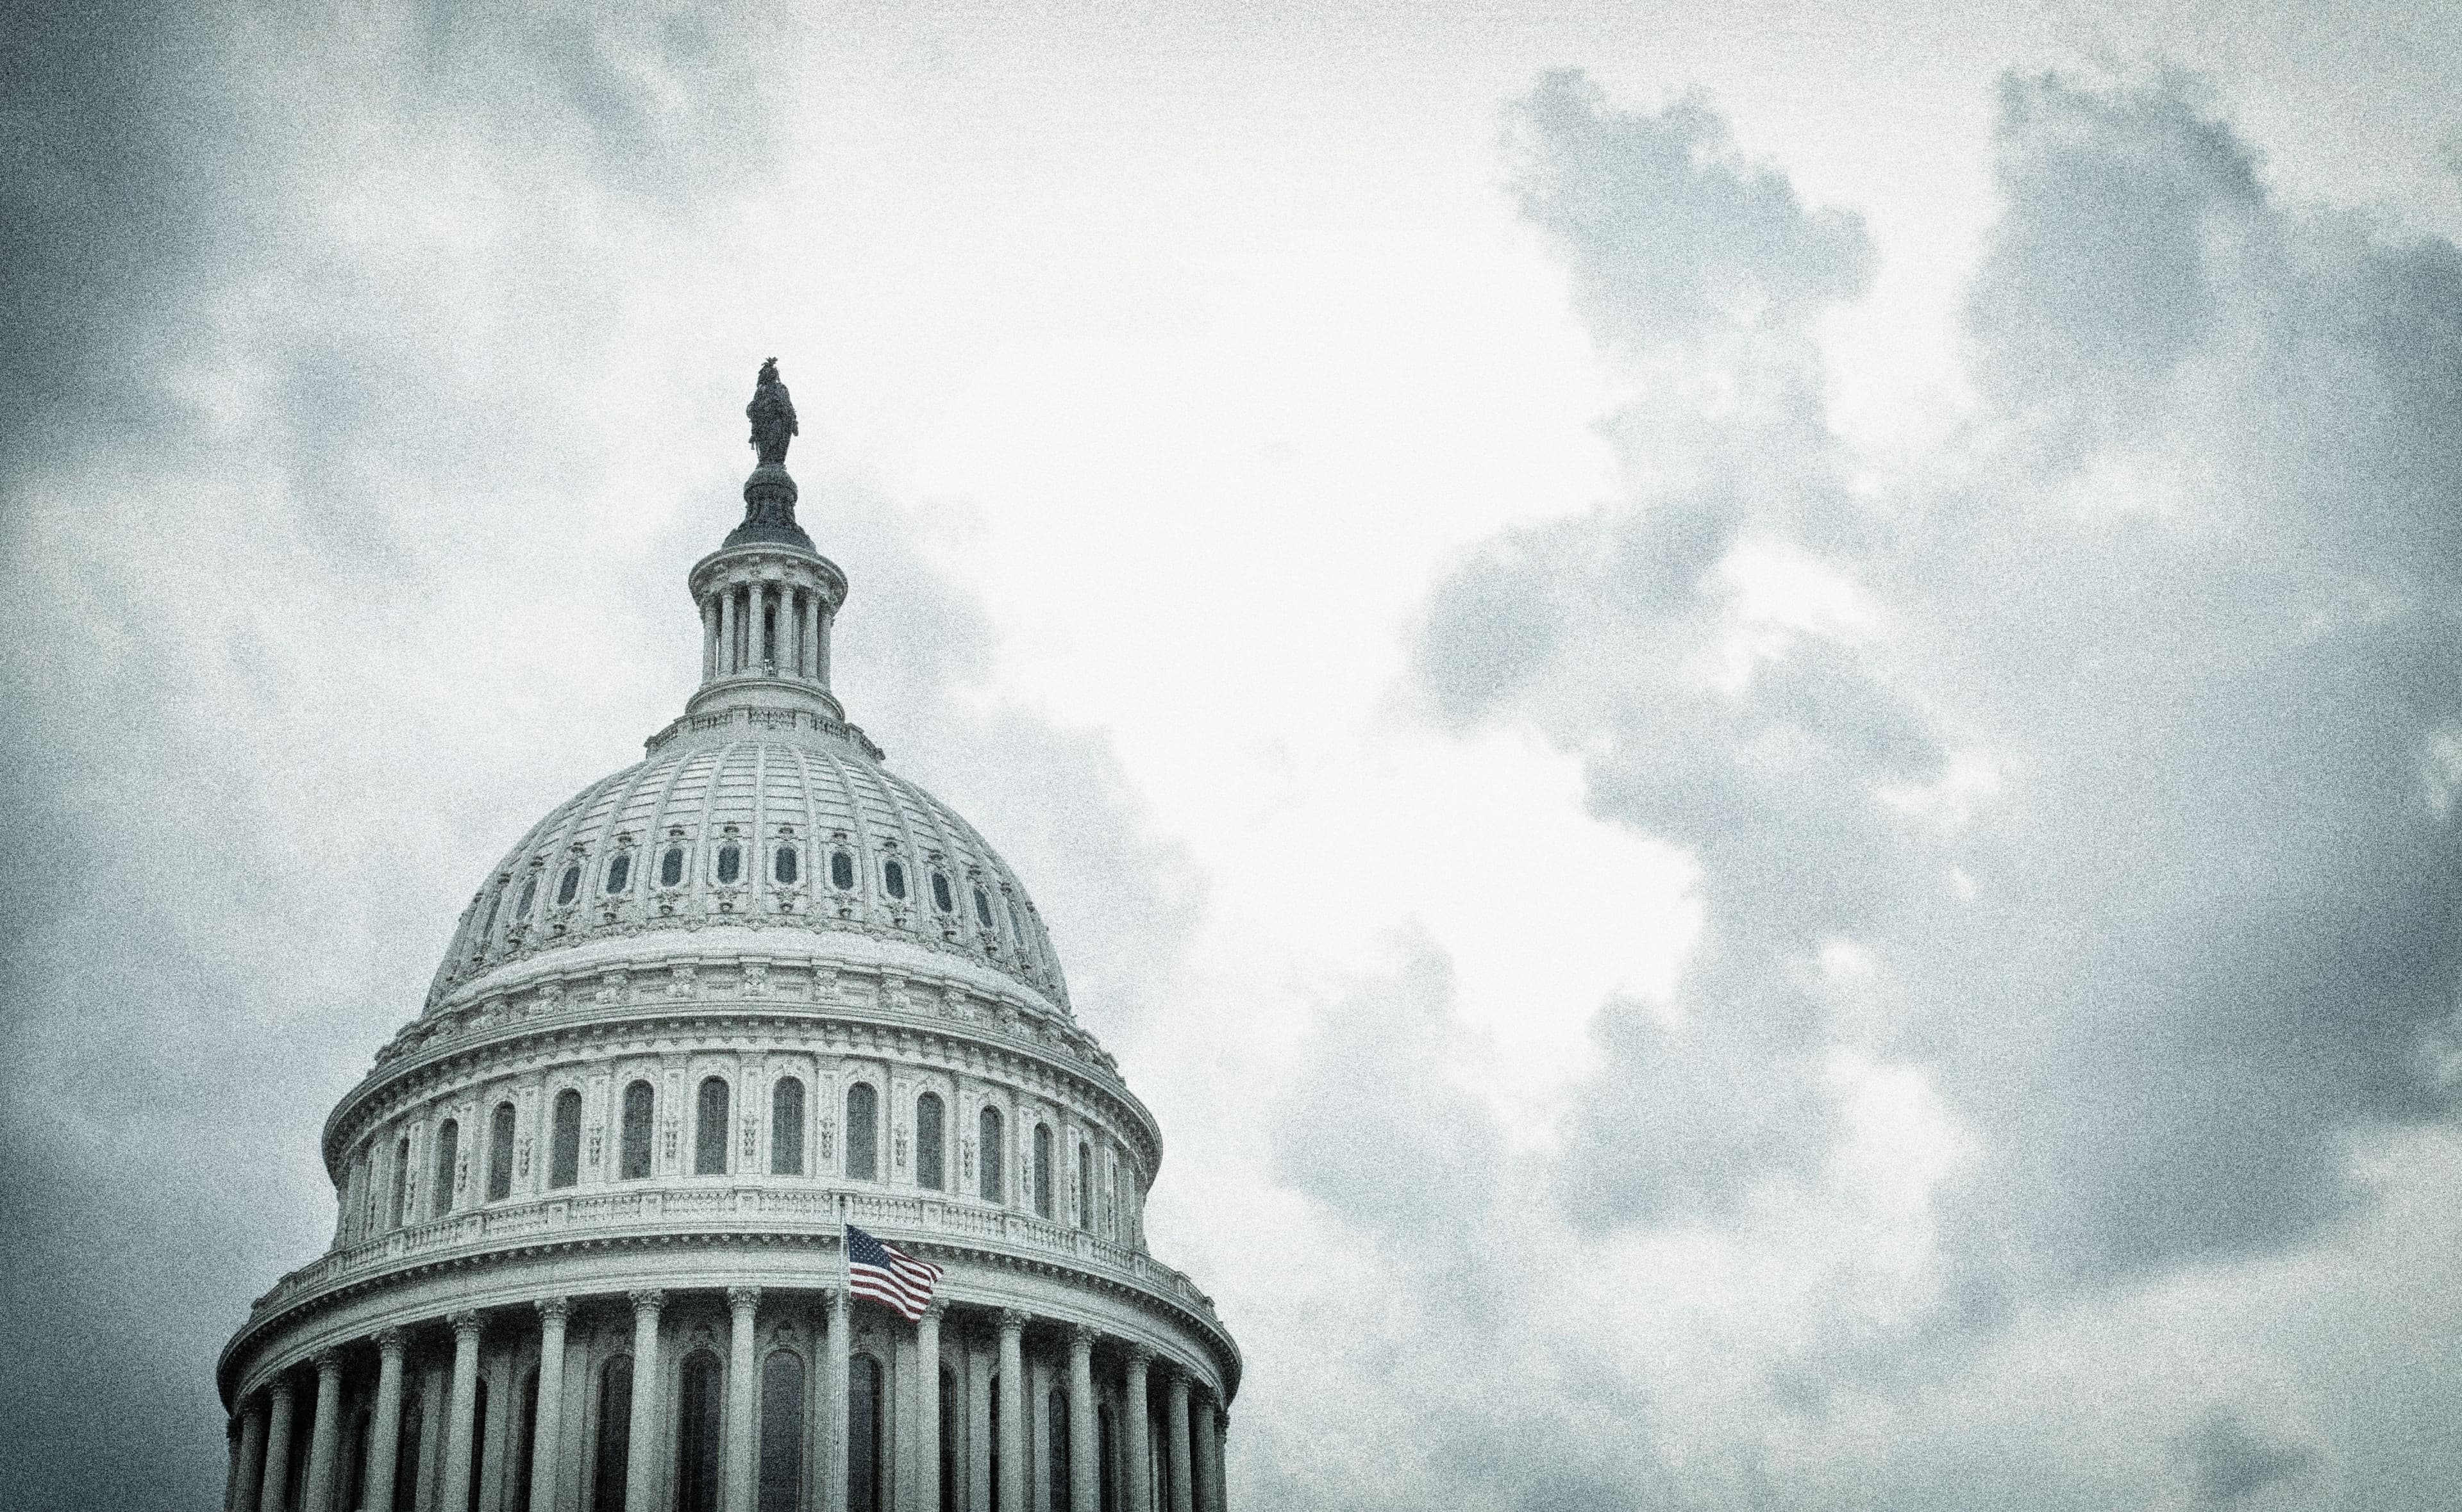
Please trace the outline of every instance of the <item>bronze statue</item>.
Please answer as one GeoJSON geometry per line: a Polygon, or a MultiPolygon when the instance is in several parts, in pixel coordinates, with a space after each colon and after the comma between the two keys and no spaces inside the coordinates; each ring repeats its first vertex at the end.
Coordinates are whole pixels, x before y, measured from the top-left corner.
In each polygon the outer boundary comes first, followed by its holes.
{"type": "Polygon", "coordinates": [[[799,432],[796,415],[787,388],[778,376],[775,356],[766,359],[759,372],[755,393],[745,412],[751,423],[750,443],[762,466],[783,466],[791,438],[799,432]]]}

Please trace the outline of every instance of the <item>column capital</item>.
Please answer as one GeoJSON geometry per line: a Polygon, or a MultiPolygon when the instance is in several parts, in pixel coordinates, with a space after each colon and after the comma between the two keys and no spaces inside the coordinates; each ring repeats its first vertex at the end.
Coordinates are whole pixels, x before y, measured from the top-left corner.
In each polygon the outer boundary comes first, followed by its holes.
{"type": "Polygon", "coordinates": [[[341,1350],[337,1347],[328,1347],[314,1351],[311,1357],[311,1362],[320,1374],[338,1373],[342,1366],[341,1350]]]}
{"type": "Polygon", "coordinates": [[[727,1289],[726,1295],[730,1309],[737,1312],[748,1311],[757,1307],[763,1289],[757,1286],[738,1286],[727,1289]]]}
{"type": "Polygon", "coordinates": [[[949,1310],[949,1305],[946,1301],[935,1298],[923,1309],[923,1317],[932,1321],[936,1326],[947,1317],[949,1310]]]}
{"type": "Polygon", "coordinates": [[[267,1389],[270,1401],[281,1401],[289,1399],[293,1394],[293,1389],[291,1381],[287,1375],[277,1374],[267,1389]]]}
{"type": "Polygon", "coordinates": [[[642,1288],[629,1291],[628,1296],[637,1312],[647,1312],[655,1315],[663,1307],[666,1293],[660,1288],[642,1288]]]}
{"type": "Polygon", "coordinates": [[[1003,1334],[1019,1334],[1031,1319],[1031,1315],[1023,1309],[1015,1308],[1003,1308],[998,1316],[998,1328],[1003,1334]]]}
{"type": "Polygon", "coordinates": [[[401,1328],[395,1326],[379,1329],[374,1336],[374,1341],[381,1356],[388,1356],[398,1361],[403,1353],[405,1347],[405,1334],[401,1328]]]}
{"type": "Polygon", "coordinates": [[[475,1309],[458,1311],[448,1314],[447,1320],[458,1340],[465,1335],[474,1337],[482,1331],[484,1324],[483,1314],[475,1309]]]}
{"type": "Polygon", "coordinates": [[[1133,1369],[1142,1372],[1150,1368],[1155,1361],[1157,1357],[1154,1350],[1142,1344],[1131,1343],[1126,1347],[1125,1353],[1128,1365],[1133,1369]]]}
{"type": "Polygon", "coordinates": [[[1099,1330],[1090,1325],[1082,1323],[1073,1323],[1069,1326],[1067,1334],[1071,1351],[1090,1351],[1100,1336],[1099,1330]]]}
{"type": "Polygon", "coordinates": [[[543,1323],[562,1323],[569,1319],[572,1305],[569,1297],[559,1296],[538,1299],[533,1305],[543,1323]]]}

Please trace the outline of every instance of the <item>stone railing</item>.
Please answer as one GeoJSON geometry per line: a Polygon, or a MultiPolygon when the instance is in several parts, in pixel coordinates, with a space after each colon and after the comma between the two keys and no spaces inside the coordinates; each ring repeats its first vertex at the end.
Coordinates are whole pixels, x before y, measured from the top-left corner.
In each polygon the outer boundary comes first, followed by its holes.
{"type": "Polygon", "coordinates": [[[736,706],[680,717],[644,742],[645,753],[653,754],[681,735],[731,728],[740,729],[748,736],[758,731],[810,729],[855,747],[875,762],[885,760],[885,752],[857,726],[814,711],[795,709],[758,709],[736,706]]]}
{"type": "Polygon", "coordinates": [[[597,1189],[568,1189],[527,1199],[503,1201],[400,1229],[329,1253],[286,1276],[250,1307],[252,1323],[331,1289],[404,1266],[571,1237],[599,1240],[699,1230],[831,1235],[847,1220],[888,1238],[981,1245],[1031,1258],[1057,1260],[1088,1272],[1134,1285],[1220,1327],[1212,1300],[1180,1272],[1133,1248],[1110,1242],[1091,1233],[1007,1209],[940,1197],[840,1189],[789,1178],[729,1177],[722,1179],[665,1178],[597,1189]]]}

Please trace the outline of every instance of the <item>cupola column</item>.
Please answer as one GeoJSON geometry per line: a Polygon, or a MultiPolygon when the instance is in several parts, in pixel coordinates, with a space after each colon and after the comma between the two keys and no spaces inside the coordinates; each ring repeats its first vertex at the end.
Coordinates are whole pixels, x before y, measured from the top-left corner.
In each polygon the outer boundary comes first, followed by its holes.
{"type": "Polygon", "coordinates": [[[1224,1512],[1220,1474],[1220,1446],[1217,1435],[1218,1407],[1210,1397],[1198,1402],[1194,1426],[1195,1489],[1197,1512],[1224,1512]]]}
{"type": "Polygon", "coordinates": [[[940,1421],[940,1324],[947,1305],[937,1301],[928,1305],[917,1324],[917,1352],[919,1379],[917,1395],[917,1419],[918,1491],[915,1504],[926,1512],[938,1512],[942,1504],[940,1483],[942,1469],[940,1451],[942,1429],[940,1421]]]}
{"type": "Polygon", "coordinates": [[[469,1502],[472,1449],[476,1429],[476,1400],[483,1316],[475,1311],[463,1311],[449,1316],[455,1341],[448,1402],[448,1421],[439,1505],[445,1510],[464,1507],[469,1502]]]}
{"type": "Polygon", "coordinates": [[[659,1432],[659,1319],[665,1293],[655,1288],[630,1292],[635,1313],[631,1414],[628,1443],[625,1512],[659,1512],[658,1467],[664,1437],[659,1432]]]}
{"type": "Polygon", "coordinates": [[[341,1361],[337,1352],[328,1350],[316,1355],[317,1385],[316,1405],[313,1421],[307,1478],[302,1500],[304,1512],[333,1512],[335,1493],[335,1474],[339,1436],[341,1361]]]}
{"type": "Polygon", "coordinates": [[[238,1453],[237,1477],[229,1501],[233,1512],[258,1512],[266,1446],[268,1405],[261,1397],[248,1403],[243,1410],[238,1453]]]}
{"type": "Polygon", "coordinates": [[[1174,1365],[1166,1388],[1166,1446],[1169,1462],[1168,1493],[1171,1512],[1194,1512],[1188,1379],[1185,1370],[1174,1365]]]}
{"type": "Polygon", "coordinates": [[[717,676],[723,677],[732,675],[737,669],[735,592],[732,584],[721,584],[716,595],[719,613],[719,662],[717,676]]]}
{"type": "Polygon", "coordinates": [[[758,1287],[736,1287],[726,1292],[731,1317],[727,1380],[724,1505],[726,1512],[753,1512],[755,1491],[757,1308],[761,1293],[758,1287]]]}
{"type": "Polygon", "coordinates": [[[804,652],[798,674],[810,680],[825,681],[822,672],[824,645],[819,593],[808,588],[800,597],[800,616],[804,652]]]}
{"type": "Polygon", "coordinates": [[[719,605],[714,601],[706,600],[701,605],[703,633],[703,665],[702,677],[703,683],[717,677],[718,650],[720,642],[719,605]]]}
{"type": "Polygon", "coordinates": [[[296,1512],[287,1506],[288,1474],[293,1410],[292,1384],[286,1378],[277,1378],[269,1389],[270,1415],[266,1440],[261,1512],[296,1512]]]}
{"type": "Polygon", "coordinates": [[[1068,1396],[1070,1506],[1074,1509],[1099,1507],[1098,1425],[1091,1369],[1091,1350],[1095,1332],[1086,1326],[1075,1326],[1069,1331],[1068,1396]]]}
{"type": "MultiPolygon", "coordinates": [[[[529,1509],[513,1508],[510,1512],[554,1512],[562,1477],[558,1452],[561,1444],[561,1410],[564,1398],[563,1379],[570,1302],[561,1297],[543,1300],[535,1304],[541,1320],[541,1355],[537,1374],[537,1394],[534,1417],[530,1502],[529,1509]]],[[[368,1512],[382,1512],[388,1504],[372,1501],[368,1512]]]]}
{"type": "Polygon", "coordinates": [[[399,1468],[400,1433],[403,1396],[404,1337],[400,1328],[389,1328],[377,1334],[379,1369],[370,1433],[367,1466],[365,1506],[368,1512],[389,1512],[395,1503],[395,1488],[399,1468]]]}
{"type": "Polygon", "coordinates": [[[1151,1462],[1151,1432],[1148,1403],[1149,1378],[1152,1351],[1140,1346],[1132,1348],[1128,1354],[1124,1395],[1129,1512],[1156,1512],[1153,1504],[1153,1468],[1151,1462]]]}
{"type": "Polygon", "coordinates": [[[1022,1335],[1028,1314],[1013,1308],[1002,1311],[999,1321],[998,1341],[1002,1412],[998,1428],[1000,1445],[999,1505],[1005,1509],[1021,1509],[1025,1506],[1026,1464],[1026,1426],[1029,1415],[1030,1397],[1023,1363],[1022,1335]]]}

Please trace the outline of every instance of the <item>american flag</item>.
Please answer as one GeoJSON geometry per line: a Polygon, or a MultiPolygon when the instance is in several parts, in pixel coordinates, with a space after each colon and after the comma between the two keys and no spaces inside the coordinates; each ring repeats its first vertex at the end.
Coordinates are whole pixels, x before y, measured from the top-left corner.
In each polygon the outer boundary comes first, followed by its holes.
{"type": "Polygon", "coordinates": [[[943,1273],[941,1267],[910,1255],[850,1224],[846,1229],[846,1248],[850,1290],[853,1295],[871,1298],[884,1304],[910,1322],[918,1321],[932,1298],[936,1283],[943,1273]]]}

